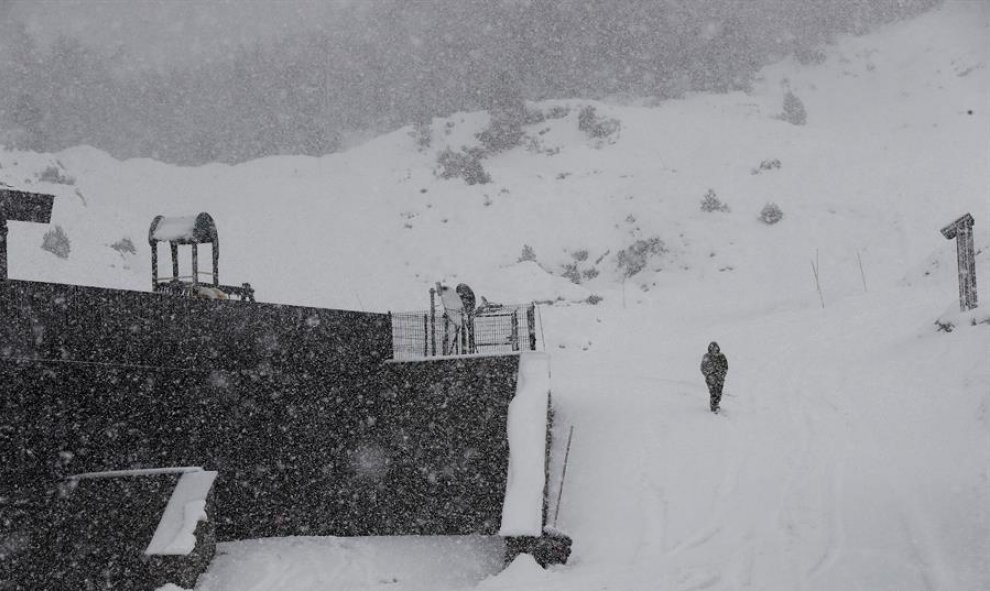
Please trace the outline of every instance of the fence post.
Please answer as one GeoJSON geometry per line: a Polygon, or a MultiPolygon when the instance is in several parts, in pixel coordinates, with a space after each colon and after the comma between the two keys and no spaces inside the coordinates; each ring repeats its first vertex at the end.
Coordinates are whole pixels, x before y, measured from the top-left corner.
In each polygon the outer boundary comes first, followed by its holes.
{"type": "Polygon", "coordinates": [[[536,338],[535,315],[535,304],[531,304],[527,309],[527,319],[529,338],[529,350],[536,351],[536,338]]]}
{"type": "Polygon", "coordinates": [[[515,309],[512,314],[511,319],[511,329],[510,338],[512,350],[515,352],[520,350],[519,329],[518,309],[515,309]]]}
{"type": "Polygon", "coordinates": [[[448,355],[449,328],[450,321],[449,323],[448,317],[446,313],[442,316],[443,324],[443,332],[442,355],[448,355]]]}
{"type": "Polygon", "coordinates": [[[191,255],[192,269],[192,285],[198,285],[198,244],[194,243],[191,245],[192,251],[191,255]]]}
{"type": "Polygon", "coordinates": [[[436,339],[435,316],[435,288],[430,288],[430,319],[429,338],[432,351],[432,356],[436,356],[436,339]]]}
{"type": "Polygon", "coordinates": [[[468,310],[466,316],[466,324],[468,343],[468,353],[477,353],[476,347],[475,330],[475,316],[473,310],[468,310]]]}

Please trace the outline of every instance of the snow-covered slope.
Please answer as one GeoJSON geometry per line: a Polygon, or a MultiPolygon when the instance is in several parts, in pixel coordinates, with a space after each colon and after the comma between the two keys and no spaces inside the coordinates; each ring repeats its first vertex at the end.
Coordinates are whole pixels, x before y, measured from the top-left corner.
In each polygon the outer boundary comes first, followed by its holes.
{"type": "Polygon", "coordinates": [[[828,47],[821,65],[779,64],[765,69],[749,94],[699,95],[648,107],[561,100],[533,105],[547,120],[527,126],[523,146],[481,160],[494,182],[472,186],[436,175],[438,151],[476,145],[488,115],[472,113],[434,121],[430,148],[419,148],[409,128],[327,158],[278,157],[238,165],[177,168],[146,160],[118,161],[87,147],[52,155],[0,152],[0,180],[24,189],[56,192],[54,219],[72,240],[68,260],[39,249],[46,228],[12,222],[10,274],[17,278],[147,289],[151,280],[146,232],[153,216],[211,212],[220,229],[222,283],[252,282],[261,300],[369,310],[423,309],[434,281],[466,282],[494,302],[553,301],[541,307],[561,443],[572,424],[576,432],[557,526],[575,537],[571,564],[544,572],[521,563],[498,577],[483,565],[456,578],[425,559],[383,579],[374,561],[347,562],[336,542],[285,540],[266,547],[230,545],[202,590],[314,590],[335,576],[319,569],[346,562],[348,588],[415,589],[435,571],[436,589],[834,589],[982,589],[990,585],[990,324],[969,325],[961,316],[953,333],[936,333],[933,320],[956,307],[955,246],[937,232],[967,210],[975,217],[979,285],[990,282],[990,163],[990,8],[983,2],[951,2],[930,14],[828,47]],[[698,364],[709,340],[718,340],[730,362],[723,416],[710,415],[698,364]],[[579,111],[590,103],[600,117],[620,120],[622,129],[602,139],[578,129],[579,111]],[[807,107],[807,125],[797,127],[778,118],[786,88],[807,107]],[[779,205],[784,219],[771,226],[756,219],[768,201],[779,205]],[[74,178],[72,185],[40,182],[37,177],[47,166],[74,178]],[[710,188],[730,211],[703,213],[700,200],[710,188]],[[250,554],[275,577],[230,567],[250,554]],[[109,247],[128,237],[137,251],[109,247]],[[536,257],[520,263],[525,245],[536,257]]]}

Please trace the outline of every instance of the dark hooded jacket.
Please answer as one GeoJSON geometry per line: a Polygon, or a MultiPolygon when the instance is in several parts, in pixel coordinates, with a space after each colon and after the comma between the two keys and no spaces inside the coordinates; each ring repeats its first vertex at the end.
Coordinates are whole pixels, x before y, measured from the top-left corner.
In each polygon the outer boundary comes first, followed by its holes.
{"type": "Polygon", "coordinates": [[[701,372],[706,376],[706,381],[711,380],[724,381],[728,368],[727,358],[721,353],[718,345],[715,341],[709,344],[708,351],[702,358],[701,367],[701,372]]]}

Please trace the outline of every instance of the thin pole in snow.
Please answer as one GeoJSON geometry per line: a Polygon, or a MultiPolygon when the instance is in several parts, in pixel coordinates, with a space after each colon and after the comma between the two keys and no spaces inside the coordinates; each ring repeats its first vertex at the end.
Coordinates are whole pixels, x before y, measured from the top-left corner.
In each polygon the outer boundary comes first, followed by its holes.
{"type": "Polygon", "coordinates": [[[573,424],[570,428],[568,440],[566,448],[561,479],[558,494],[553,522],[553,526],[556,527],[557,519],[559,512],[566,474],[567,464],[568,466],[569,453],[574,430],[573,424]]]}
{"type": "Polygon", "coordinates": [[[859,251],[857,251],[857,257],[861,274],[861,276],[864,288],[864,292],[868,292],[862,260],[859,251]]]}
{"type": "Polygon", "coordinates": [[[540,308],[538,304],[534,303],[535,310],[538,317],[538,322],[540,331],[541,343],[543,351],[546,351],[546,347],[545,338],[542,320],[542,314],[540,308]]]}
{"type": "Polygon", "coordinates": [[[820,282],[819,271],[819,267],[817,263],[818,256],[818,252],[816,249],[816,259],[811,262],[816,283],[816,286],[820,299],[823,310],[825,307],[824,300],[820,282]]]}

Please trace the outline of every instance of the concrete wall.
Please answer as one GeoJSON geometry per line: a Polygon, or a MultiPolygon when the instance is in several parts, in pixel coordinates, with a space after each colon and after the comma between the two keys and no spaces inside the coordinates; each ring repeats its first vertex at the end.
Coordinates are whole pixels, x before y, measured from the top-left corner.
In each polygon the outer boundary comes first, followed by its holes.
{"type": "MultiPolygon", "coordinates": [[[[13,591],[109,589],[113,588],[153,590],[169,582],[190,589],[215,555],[216,540],[213,521],[201,522],[196,529],[197,545],[190,555],[149,556],[144,554],[179,476],[163,474],[154,476],[85,480],[63,485],[58,491],[44,496],[44,510],[22,515],[6,547],[8,554],[0,563],[0,590],[13,591]]],[[[213,511],[213,503],[208,499],[209,511],[213,511]]]]}
{"type": "Polygon", "coordinates": [[[518,357],[463,358],[411,363],[383,363],[390,355],[391,339],[388,315],[239,302],[224,302],[83,287],[11,281],[0,283],[0,433],[0,545],[58,521],[46,512],[62,478],[80,472],[193,465],[220,472],[214,487],[216,536],[220,541],[286,535],[422,535],[497,534],[505,491],[508,456],[506,421],[518,374],[518,357]]]}

